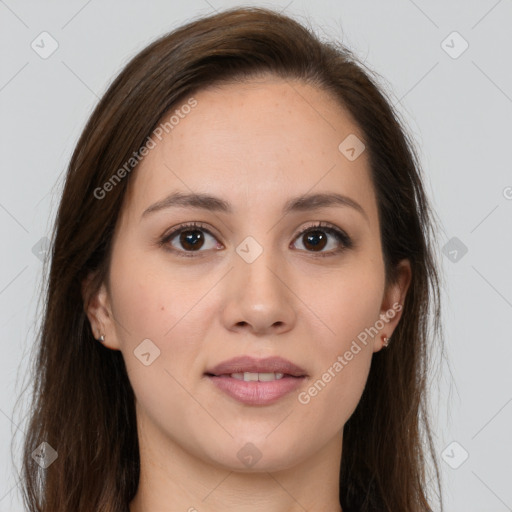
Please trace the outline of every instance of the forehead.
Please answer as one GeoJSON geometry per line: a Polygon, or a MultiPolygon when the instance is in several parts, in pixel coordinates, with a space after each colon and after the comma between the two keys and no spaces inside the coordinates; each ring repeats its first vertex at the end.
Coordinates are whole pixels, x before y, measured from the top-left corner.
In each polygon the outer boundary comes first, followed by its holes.
{"type": "MultiPolygon", "coordinates": [[[[348,112],[330,95],[312,85],[269,76],[243,83],[224,84],[199,91],[192,96],[198,102],[193,109],[183,109],[186,114],[174,118],[175,124],[162,137],[161,141],[153,137],[157,145],[143,158],[131,180],[130,202],[139,215],[149,204],[176,190],[184,192],[205,192],[225,198],[233,204],[235,209],[245,206],[268,207],[275,203],[280,208],[287,197],[304,193],[329,190],[351,195],[370,210],[375,207],[366,151],[352,162],[339,150],[340,143],[352,134],[363,140],[361,131],[348,112]]],[[[187,102],[187,97],[164,117],[163,121],[187,102]]]]}

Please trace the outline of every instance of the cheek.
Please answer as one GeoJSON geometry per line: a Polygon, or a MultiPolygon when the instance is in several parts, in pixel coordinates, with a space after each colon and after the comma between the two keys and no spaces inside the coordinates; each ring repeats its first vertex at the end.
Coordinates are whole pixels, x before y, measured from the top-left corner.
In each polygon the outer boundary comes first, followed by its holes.
{"type": "Polygon", "coordinates": [[[202,303],[197,304],[198,300],[205,292],[191,286],[180,285],[180,280],[162,270],[162,266],[151,268],[147,260],[144,265],[119,261],[111,273],[112,296],[116,320],[115,324],[129,379],[140,407],[164,427],[172,422],[171,411],[179,409],[183,403],[190,403],[190,397],[183,389],[180,383],[184,383],[188,372],[193,366],[203,338],[202,333],[208,322],[201,313],[204,307],[202,303]],[[141,342],[150,339],[152,344],[145,341],[151,363],[145,365],[141,358],[141,342]]]}
{"type": "Polygon", "coordinates": [[[320,419],[324,433],[327,438],[340,430],[353,413],[359,402],[367,381],[373,354],[372,345],[369,338],[367,342],[360,342],[357,337],[373,316],[372,308],[367,309],[366,314],[360,308],[352,307],[338,316],[333,322],[337,335],[328,337],[319,343],[310,355],[312,362],[316,360],[314,374],[305,390],[297,397],[305,415],[311,419],[310,428],[306,435],[314,437],[318,423],[314,418],[320,419]]]}
{"type": "Polygon", "coordinates": [[[316,342],[309,350],[311,361],[315,361],[315,374],[310,386],[300,401],[313,416],[323,417],[333,432],[346,422],[359,402],[368,376],[373,352],[372,335],[367,334],[379,318],[384,284],[383,269],[377,264],[370,264],[348,267],[340,271],[334,280],[336,287],[331,283],[323,291],[308,295],[311,306],[322,320],[321,324],[322,335],[315,336],[316,342]]]}
{"type": "Polygon", "coordinates": [[[163,282],[157,280],[149,279],[139,270],[130,268],[121,275],[122,270],[112,276],[111,283],[114,313],[118,322],[124,328],[118,331],[123,342],[128,341],[133,342],[147,338],[154,339],[160,339],[165,331],[171,327],[172,318],[165,319],[174,308],[160,299],[165,286],[163,282]]]}
{"type": "Polygon", "coordinates": [[[173,336],[174,332],[180,327],[182,322],[186,323],[187,314],[192,310],[199,297],[199,291],[189,279],[184,278],[183,274],[172,270],[171,265],[166,266],[162,258],[152,257],[139,250],[138,255],[136,248],[129,249],[128,242],[118,248],[117,257],[112,267],[110,278],[115,315],[125,328],[120,333],[123,340],[129,339],[150,338],[162,342],[173,336]]]}
{"type": "MultiPolygon", "coordinates": [[[[142,253],[139,258],[118,258],[111,272],[111,288],[117,334],[127,367],[135,379],[144,367],[134,354],[143,340],[150,339],[159,351],[158,357],[150,367],[165,369],[180,379],[186,368],[190,368],[196,358],[206,331],[211,322],[209,310],[214,311],[207,300],[198,301],[208,290],[208,283],[199,286],[193,277],[186,277],[183,272],[172,271],[163,264],[161,258],[154,261],[142,253]]],[[[164,374],[163,380],[170,378],[164,374]]],[[[131,254],[128,250],[123,254],[131,254]]]]}
{"type": "Polygon", "coordinates": [[[324,280],[323,286],[312,287],[310,282],[305,283],[305,288],[302,292],[302,296],[321,321],[320,327],[324,335],[326,351],[331,352],[340,351],[363,331],[374,324],[378,320],[384,291],[384,272],[379,264],[369,264],[347,265],[338,272],[330,275],[324,280]]]}

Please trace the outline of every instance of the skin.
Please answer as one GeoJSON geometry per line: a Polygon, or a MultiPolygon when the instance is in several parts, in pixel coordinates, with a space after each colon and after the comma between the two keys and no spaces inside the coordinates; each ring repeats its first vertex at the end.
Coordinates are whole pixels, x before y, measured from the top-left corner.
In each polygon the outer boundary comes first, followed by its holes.
{"type": "MultiPolygon", "coordinates": [[[[301,404],[296,397],[319,379],[365,328],[369,328],[396,304],[403,304],[412,274],[408,260],[401,261],[399,281],[386,289],[376,198],[370,176],[367,151],[351,162],[337,148],[350,133],[363,138],[357,125],[332,97],[309,85],[266,76],[257,80],[206,89],[194,95],[199,104],[152,149],[134,172],[115,233],[109,278],[86,308],[94,336],[105,335],[105,346],[122,352],[135,394],[142,474],[138,491],[130,506],[130,512],[181,510],[243,512],[340,511],[338,481],[344,425],[356,408],[367,380],[373,353],[382,349],[382,336],[390,337],[400,318],[399,311],[358,353],[308,404],[301,404]],[[270,406],[247,406],[222,393],[204,375],[205,370],[227,359],[247,353],[256,357],[281,356],[304,368],[308,375],[301,387],[270,406]],[[141,217],[144,210],[174,191],[210,193],[232,203],[232,214],[176,206],[141,217]],[[191,221],[203,222],[213,235],[204,232],[204,245],[189,258],[166,250],[156,242],[175,227],[191,221]],[[350,206],[335,206],[281,215],[285,200],[302,194],[334,191],[350,197],[364,208],[365,216],[350,206]],[[330,222],[348,234],[355,246],[326,257],[317,256],[344,246],[331,234],[324,249],[312,249],[299,230],[318,221],[330,222]],[[256,260],[248,264],[235,250],[247,236],[252,236],[264,250],[256,260]],[[149,339],[160,349],[160,355],[147,367],[133,354],[143,339],[149,339]],[[262,458],[252,467],[245,466],[236,454],[249,442],[255,444],[262,458]]],[[[185,253],[178,235],[166,245],[185,253]]]]}

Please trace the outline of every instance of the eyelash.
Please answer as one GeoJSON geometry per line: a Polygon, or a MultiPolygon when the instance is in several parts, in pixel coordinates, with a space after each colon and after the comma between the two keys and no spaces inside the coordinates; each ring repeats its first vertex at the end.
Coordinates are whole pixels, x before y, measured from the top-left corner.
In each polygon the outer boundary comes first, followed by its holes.
{"type": "MultiPolygon", "coordinates": [[[[311,231],[320,230],[324,231],[334,236],[342,245],[342,247],[328,252],[323,252],[305,251],[312,254],[316,257],[325,257],[334,256],[344,251],[353,247],[353,242],[349,236],[343,231],[331,224],[323,221],[305,227],[295,236],[294,241],[307,232],[311,231]]],[[[167,247],[167,244],[175,237],[185,231],[201,230],[207,233],[212,237],[216,238],[206,226],[199,222],[192,222],[180,226],[170,233],[165,235],[158,241],[158,245],[165,248],[168,251],[183,257],[197,257],[197,254],[204,251],[182,251],[167,247]]]]}

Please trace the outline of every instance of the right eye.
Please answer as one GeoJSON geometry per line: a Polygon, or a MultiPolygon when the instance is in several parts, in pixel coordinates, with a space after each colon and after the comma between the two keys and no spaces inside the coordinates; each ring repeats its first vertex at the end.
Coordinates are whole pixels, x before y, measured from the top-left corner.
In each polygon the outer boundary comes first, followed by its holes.
{"type": "MultiPolygon", "coordinates": [[[[214,240],[216,240],[209,230],[201,224],[196,222],[193,222],[180,226],[168,234],[166,234],[160,242],[160,245],[165,246],[166,249],[176,253],[181,256],[188,257],[193,257],[195,252],[206,252],[199,249],[202,249],[208,237],[210,237],[214,240]],[[182,248],[175,248],[178,243],[182,248]],[[175,245],[171,242],[176,238],[175,245]]],[[[217,249],[224,247],[219,242],[211,244],[212,245],[206,250],[217,249]]]]}

